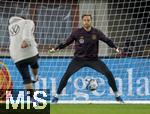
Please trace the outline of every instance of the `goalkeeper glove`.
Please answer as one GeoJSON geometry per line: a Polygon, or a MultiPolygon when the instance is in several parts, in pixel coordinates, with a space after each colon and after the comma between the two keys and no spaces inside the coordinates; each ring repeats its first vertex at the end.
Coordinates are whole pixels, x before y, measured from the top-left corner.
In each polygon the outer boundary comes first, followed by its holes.
{"type": "Polygon", "coordinates": [[[53,49],[49,49],[48,52],[49,53],[54,53],[56,51],[55,48],[51,48],[53,49]]]}
{"type": "Polygon", "coordinates": [[[114,48],[114,49],[117,53],[121,53],[121,50],[118,48],[114,48]]]}

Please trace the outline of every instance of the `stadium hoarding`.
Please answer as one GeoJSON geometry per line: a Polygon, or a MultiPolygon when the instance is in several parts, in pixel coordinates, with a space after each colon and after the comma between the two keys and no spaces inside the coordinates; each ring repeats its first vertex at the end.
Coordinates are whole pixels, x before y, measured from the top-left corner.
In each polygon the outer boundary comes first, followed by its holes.
{"type": "MultiPolygon", "coordinates": [[[[114,75],[116,80],[119,91],[125,101],[141,101],[150,102],[150,72],[148,68],[149,65],[150,67],[150,62],[149,58],[109,58],[105,59],[102,59],[107,65],[110,69],[114,75]]],[[[86,101],[84,102],[95,101],[99,102],[104,101],[113,101],[115,100],[111,89],[108,84],[106,77],[92,69],[87,67],[85,67],[80,70],[73,75],[72,76],[69,80],[68,83],[61,96],[60,101],[74,102],[79,101],[86,101]],[[90,78],[92,77],[98,80],[99,84],[99,86],[97,90],[93,92],[91,92],[85,89],[85,80],[86,78],[90,78]]],[[[68,65],[71,60],[70,58],[40,58],[39,62],[40,66],[39,72],[40,80],[35,86],[40,89],[50,89],[50,99],[56,92],[56,88],[57,88],[61,78],[65,72],[66,69],[68,65]]],[[[15,66],[10,58],[6,58],[1,60],[7,65],[13,80],[15,89],[22,89],[23,87],[22,81],[18,72],[15,66]]]]}

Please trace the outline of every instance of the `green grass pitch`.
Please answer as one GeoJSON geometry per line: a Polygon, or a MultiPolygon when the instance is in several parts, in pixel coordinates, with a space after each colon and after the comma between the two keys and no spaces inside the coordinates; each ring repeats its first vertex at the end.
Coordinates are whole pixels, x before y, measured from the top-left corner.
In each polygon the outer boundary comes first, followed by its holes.
{"type": "Polygon", "coordinates": [[[148,104],[54,104],[50,105],[50,114],[150,114],[150,105],[148,104]]]}
{"type": "Polygon", "coordinates": [[[6,108],[4,104],[0,104],[0,114],[150,114],[150,104],[48,104],[48,106],[43,110],[35,110],[34,108],[27,110],[26,109],[24,110],[19,109],[15,110],[9,109],[11,110],[3,110],[6,108]]]}

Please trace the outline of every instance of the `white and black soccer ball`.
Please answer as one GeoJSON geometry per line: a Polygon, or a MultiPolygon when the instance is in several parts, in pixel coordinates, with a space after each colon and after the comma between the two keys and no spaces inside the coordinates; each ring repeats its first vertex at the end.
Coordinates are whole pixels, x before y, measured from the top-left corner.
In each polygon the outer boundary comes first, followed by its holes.
{"type": "Polygon", "coordinates": [[[87,84],[86,88],[91,91],[93,91],[97,89],[98,87],[98,81],[95,79],[87,79],[85,80],[87,84]]]}

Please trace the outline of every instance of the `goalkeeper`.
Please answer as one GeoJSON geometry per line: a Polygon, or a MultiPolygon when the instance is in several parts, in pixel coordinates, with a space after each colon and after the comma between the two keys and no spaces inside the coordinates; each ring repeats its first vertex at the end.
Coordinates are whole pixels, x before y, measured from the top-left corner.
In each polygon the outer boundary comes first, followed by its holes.
{"type": "Polygon", "coordinates": [[[99,30],[93,27],[92,26],[92,16],[89,14],[86,14],[82,15],[82,22],[83,26],[82,28],[78,28],[76,31],[72,32],[68,39],[67,38],[66,42],[61,44],[49,51],[53,52],[54,51],[59,50],[64,48],[70,44],[74,42],[75,42],[75,51],[73,60],[70,63],[65,73],[60,82],[57,92],[57,94],[53,97],[52,102],[57,102],[61,93],[63,89],[66,85],[68,80],[71,76],[72,74],[76,72],[83,67],[89,67],[105,75],[108,80],[108,82],[113,91],[115,95],[116,101],[123,102],[123,101],[118,93],[118,91],[116,85],[115,80],[112,73],[105,64],[105,63],[100,60],[98,60],[98,54],[99,40],[103,41],[104,42],[109,46],[118,52],[119,52],[118,48],[116,47],[112,41],[108,38],[99,30]]]}
{"type": "Polygon", "coordinates": [[[38,71],[38,66],[39,68],[38,61],[38,54],[37,45],[35,41],[34,35],[33,34],[35,26],[33,21],[31,20],[24,19],[20,17],[14,16],[9,19],[9,31],[10,45],[9,47],[10,55],[15,64],[21,75],[23,80],[23,84],[24,84],[27,91],[30,91],[30,97],[33,98],[33,94],[34,94],[32,83],[38,81],[38,75],[37,77],[38,71]],[[34,80],[31,80],[31,77],[29,71],[29,67],[27,66],[30,66],[34,77],[34,80]]]}

